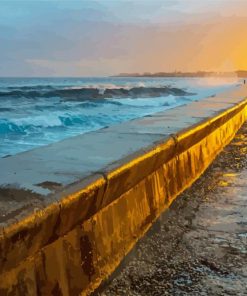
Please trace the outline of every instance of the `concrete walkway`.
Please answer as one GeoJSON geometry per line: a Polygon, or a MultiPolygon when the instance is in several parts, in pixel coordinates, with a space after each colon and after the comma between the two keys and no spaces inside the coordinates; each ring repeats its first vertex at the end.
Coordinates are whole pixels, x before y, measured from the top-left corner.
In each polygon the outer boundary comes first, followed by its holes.
{"type": "Polygon", "coordinates": [[[106,286],[97,292],[96,295],[199,295],[247,295],[247,156],[247,124],[245,124],[232,142],[219,156],[199,180],[194,183],[192,187],[187,190],[174,202],[172,206],[157,222],[148,233],[138,244],[106,286]]]}

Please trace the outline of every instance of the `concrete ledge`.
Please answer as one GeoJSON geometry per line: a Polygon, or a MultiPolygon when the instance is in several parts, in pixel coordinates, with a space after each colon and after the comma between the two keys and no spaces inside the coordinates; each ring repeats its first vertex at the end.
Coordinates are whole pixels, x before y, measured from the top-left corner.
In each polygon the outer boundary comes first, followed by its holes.
{"type": "MultiPolygon", "coordinates": [[[[114,270],[140,237],[144,234],[163,210],[170,205],[176,196],[198,178],[224,146],[228,144],[247,117],[247,87],[241,87],[230,93],[207,99],[141,119],[86,135],[80,136],[12,157],[0,160],[0,164],[7,169],[2,179],[2,187],[9,190],[18,189],[27,193],[27,197],[40,199],[41,206],[34,211],[33,208],[23,214],[13,223],[13,219],[4,221],[0,234],[0,295],[70,295],[89,294],[114,270]],[[82,145],[97,144],[96,138],[103,141],[97,153],[87,152],[90,148],[82,145]],[[111,135],[115,135],[114,152],[110,155],[108,146],[111,135]],[[177,118],[172,135],[170,133],[170,125],[173,118],[177,118]],[[49,160],[53,152],[55,166],[51,166],[49,160]],[[73,146],[74,154],[68,156],[69,145],[73,146]],[[48,187],[48,193],[44,190],[37,183],[48,187]],[[33,159],[35,166],[31,162],[25,165],[27,159],[33,159]],[[45,168],[50,169],[48,173],[50,180],[45,174],[45,168]],[[74,149],[76,144],[81,145],[79,150],[74,149]],[[10,183],[14,174],[15,185],[10,183]],[[55,160],[66,163],[56,165],[55,160]],[[17,167],[20,163],[23,165],[19,171],[17,167]],[[83,152],[87,153],[83,161],[83,152]],[[82,166],[87,162],[87,168],[82,166]]],[[[8,205],[8,198],[3,205],[8,205]]]]}

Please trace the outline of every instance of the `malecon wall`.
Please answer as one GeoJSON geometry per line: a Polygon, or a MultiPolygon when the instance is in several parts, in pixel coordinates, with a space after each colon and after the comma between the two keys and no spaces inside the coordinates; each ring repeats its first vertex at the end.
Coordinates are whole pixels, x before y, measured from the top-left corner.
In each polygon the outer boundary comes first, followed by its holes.
{"type": "MultiPolygon", "coordinates": [[[[98,287],[115,269],[123,258],[131,249],[139,238],[147,231],[159,214],[169,206],[176,196],[198,178],[227,143],[228,144],[247,117],[247,87],[242,87],[216,97],[207,99],[113,127],[104,129],[92,135],[84,135],[26,153],[0,160],[0,164],[2,172],[0,176],[2,206],[6,208],[6,214],[0,218],[1,225],[0,234],[0,295],[88,295],[98,287]],[[96,143],[104,158],[100,158],[93,152],[100,165],[94,167],[91,162],[82,178],[77,171],[72,171],[73,177],[65,174],[71,165],[80,167],[81,156],[84,152],[83,147],[77,152],[70,151],[68,147],[90,142],[88,137],[93,137],[92,143],[96,143]],[[126,152],[113,162],[110,156],[116,157],[110,147],[119,144],[118,149],[126,152]],[[35,200],[35,207],[25,205],[30,198],[35,200]],[[98,145],[97,141],[101,136],[106,139],[103,146],[98,145]],[[16,198],[24,206],[19,209],[14,207],[16,198]],[[68,155],[74,160],[69,161],[68,155]],[[131,140],[134,147],[132,151],[131,140]]],[[[85,155],[85,163],[91,156],[85,155]]]]}

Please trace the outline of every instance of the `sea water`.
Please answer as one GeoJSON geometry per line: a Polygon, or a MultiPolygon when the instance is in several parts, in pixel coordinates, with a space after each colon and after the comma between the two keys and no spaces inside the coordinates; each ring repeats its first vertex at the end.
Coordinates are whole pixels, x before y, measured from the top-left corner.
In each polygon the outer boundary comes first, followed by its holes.
{"type": "Polygon", "coordinates": [[[4,157],[22,152],[80,134],[97,130],[101,128],[161,111],[214,95],[239,83],[237,79],[189,78],[125,78],[112,77],[108,78],[0,78],[0,157],[4,157]]]}

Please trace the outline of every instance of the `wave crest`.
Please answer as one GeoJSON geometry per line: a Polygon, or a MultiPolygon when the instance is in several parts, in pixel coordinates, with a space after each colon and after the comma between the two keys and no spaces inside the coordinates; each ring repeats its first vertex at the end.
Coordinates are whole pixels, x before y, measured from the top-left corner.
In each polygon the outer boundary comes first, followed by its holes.
{"type": "Polygon", "coordinates": [[[45,98],[58,97],[64,100],[83,100],[94,99],[117,98],[141,98],[158,97],[171,95],[175,96],[179,96],[192,95],[192,94],[182,89],[168,86],[160,87],[149,87],[140,86],[136,87],[128,88],[122,87],[114,88],[112,87],[103,89],[99,88],[91,87],[72,88],[52,89],[54,88],[48,89],[49,88],[39,90],[37,87],[24,87],[17,89],[12,89],[9,91],[0,91],[0,97],[15,97],[36,98],[41,97],[45,98]]]}

